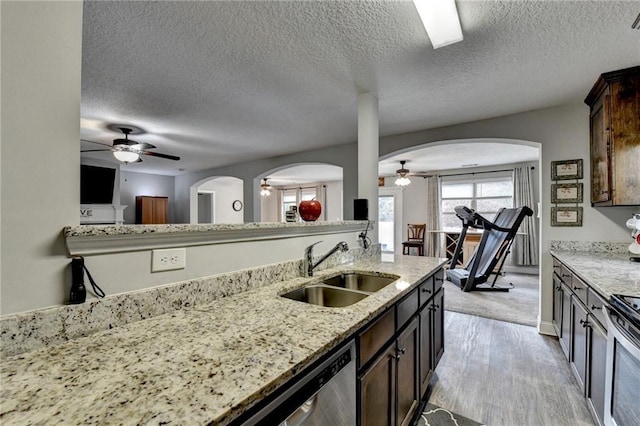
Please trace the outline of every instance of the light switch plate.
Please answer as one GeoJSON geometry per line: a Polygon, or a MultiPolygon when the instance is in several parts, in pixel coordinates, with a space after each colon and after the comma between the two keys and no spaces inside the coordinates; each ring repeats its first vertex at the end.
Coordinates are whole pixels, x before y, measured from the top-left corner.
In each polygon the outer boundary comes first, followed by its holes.
{"type": "Polygon", "coordinates": [[[151,272],[155,272],[171,270],[184,269],[186,265],[186,248],[177,248],[173,249],[168,249],[152,250],[152,259],[151,272]]]}

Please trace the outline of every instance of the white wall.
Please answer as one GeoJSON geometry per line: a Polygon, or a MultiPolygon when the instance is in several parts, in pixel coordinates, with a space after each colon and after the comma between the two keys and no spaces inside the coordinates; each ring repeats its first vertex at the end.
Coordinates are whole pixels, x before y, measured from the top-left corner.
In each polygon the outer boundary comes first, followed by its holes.
{"type": "Polygon", "coordinates": [[[233,201],[243,199],[243,180],[232,177],[217,177],[206,182],[199,186],[198,190],[206,190],[215,192],[215,202],[214,223],[218,224],[233,223],[243,223],[244,219],[244,205],[242,210],[238,211],[234,211],[232,207],[233,201]]]}
{"type": "Polygon", "coordinates": [[[1,56],[2,116],[0,166],[1,199],[0,206],[1,273],[0,285],[1,313],[17,312],[53,304],[63,299],[69,261],[67,257],[61,232],[64,225],[79,225],[80,122],[82,2],[4,2],[0,3],[2,51],[1,56]]]}
{"type": "Polygon", "coordinates": [[[168,197],[169,223],[174,223],[176,214],[175,197],[175,178],[171,176],[156,175],[129,171],[124,168],[120,168],[120,203],[128,206],[124,211],[124,216],[125,224],[135,224],[136,211],[136,196],[159,196],[168,197]]]}

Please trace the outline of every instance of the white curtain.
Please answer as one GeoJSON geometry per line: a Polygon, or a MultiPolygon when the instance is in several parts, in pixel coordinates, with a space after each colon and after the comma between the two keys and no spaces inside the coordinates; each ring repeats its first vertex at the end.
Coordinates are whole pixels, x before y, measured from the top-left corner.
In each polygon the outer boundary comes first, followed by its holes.
{"type": "MultiPolygon", "coordinates": [[[[518,233],[527,235],[516,235],[512,248],[512,261],[517,265],[530,266],[539,264],[538,242],[537,219],[535,215],[525,217],[519,228],[518,233]]],[[[514,207],[526,206],[534,210],[536,205],[533,190],[533,182],[531,168],[530,166],[514,168],[513,176],[514,192],[514,207]]]]}
{"type": "Polygon", "coordinates": [[[432,257],[440,257],[441,247],[440,240],[441,234],[438,232],[428,232],[431,231],[440,231],[440,191],[439,176],[426,177],[426,202],[427,216],[425,238],[425,255],[432,257]]]}

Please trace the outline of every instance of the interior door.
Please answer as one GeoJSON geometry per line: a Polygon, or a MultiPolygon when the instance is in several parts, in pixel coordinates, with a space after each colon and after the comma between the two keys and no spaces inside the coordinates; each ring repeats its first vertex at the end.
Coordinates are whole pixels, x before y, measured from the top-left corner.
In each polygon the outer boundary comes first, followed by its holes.
{"type": "Polygon", "coordinates": [[[386,253],[401,254],[403,217],[402,212],[402,188],[379,188],[378,207],[378,238],[382,247],[382,251],[386,253]]]}

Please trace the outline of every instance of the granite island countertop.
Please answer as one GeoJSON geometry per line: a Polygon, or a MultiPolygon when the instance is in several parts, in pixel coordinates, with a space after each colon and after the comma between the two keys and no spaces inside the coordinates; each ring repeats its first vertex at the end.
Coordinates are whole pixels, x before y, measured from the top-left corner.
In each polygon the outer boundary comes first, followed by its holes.
{"type": "Polygon", "coordinates": [[[384,261],[357,261],[319,272],[316,277],[288,280],[220,299],[210,303],[137,322],[58,345],[6,358],[0,363],[1,391],[0,421],[7,424],[152,424],[167,423],[190,424],[227,424],[292,377],[338,345],[378,314],[406,294],[425,277],[440,268],[447,260],[412,256],[398,256],[384,261]],[[399,275],[397,281],[357,303],[343,308],[327,308],[285,299],[277,295],[324,277],[354,270],[399,275]]]}
{"type": "Polygon", "coordinates": [[[551,250],[551,254],[568,267],[571,271],[588,284],[608,301],[612,294],[621,294],[640,297],[640,263],[629,261],[629,253],[615,253],[575,251],[551,250]]]}

